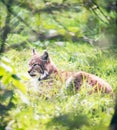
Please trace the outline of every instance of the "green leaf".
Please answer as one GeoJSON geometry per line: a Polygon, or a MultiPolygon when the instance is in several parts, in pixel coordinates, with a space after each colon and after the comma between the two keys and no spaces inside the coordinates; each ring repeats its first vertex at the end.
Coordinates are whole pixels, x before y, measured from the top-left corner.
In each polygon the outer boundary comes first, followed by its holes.
{"type": "Polygon", "coordinates": [[[20,82],[19,80],[13,79],[13,85],[17,88],[21,90],[22,92],[26,94],[26,89],[25,85],[20,82]]]}
{"type": "Polygon", "coordinates": [[[0,76],[3,76],[5,74],[5,70],[1,65],[0,67],[0,76]]]}

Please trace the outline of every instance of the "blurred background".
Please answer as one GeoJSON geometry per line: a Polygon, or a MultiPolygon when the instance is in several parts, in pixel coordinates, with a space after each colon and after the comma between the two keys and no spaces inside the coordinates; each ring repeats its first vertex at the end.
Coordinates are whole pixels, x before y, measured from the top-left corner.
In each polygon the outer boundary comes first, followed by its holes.
{"type": "Polygon", "coordinates": [[[32,44],[39,46],[46,46],[54,41],[74,41],[76,42],[83,41],[87,42],[92,45],[98,45],[103,47],[109,47],[113,45],[117,46],[116,39],[116,32],[117,28],[116,24],[117,20],[116,13],[116,0],[107,0],[109,1],[103,0],[71,0],[73,1],[67,0],[32,0],[34,1],[28,0],[1,0],[0,3],[0,53],[8,49],[13,48],[20,48],[27,47],[32,44]]]}

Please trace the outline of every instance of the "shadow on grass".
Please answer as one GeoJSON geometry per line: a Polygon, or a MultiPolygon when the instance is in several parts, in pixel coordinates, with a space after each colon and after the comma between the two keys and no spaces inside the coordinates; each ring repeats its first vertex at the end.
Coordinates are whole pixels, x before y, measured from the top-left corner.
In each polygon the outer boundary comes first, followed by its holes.
{"type": "Polygon", "coordinates": [[[57,128],[55,129],[59,128],[58,129],[62,127],[64,130],[64,128],[68,130],[73,130],[81,128],[83,125],[89,126],[88,118],[84,115],[78,114],[74,112],[72,112],[58,116],[55,117],[51,119],[52,120],[48,123],[47,124],[47,128],[51,128],[53,126],[57,128]]]}
{"type": "Polygon", "coordinates": [[[7,124],[8,119],[9,121],[9,116],[8,111],[15,106],[14,105],[12,102],[13,94],[14,94],[12,90],[7,90],[3,89],[5,90],[0,89],[0,130],[4,130],[7,124]]]}

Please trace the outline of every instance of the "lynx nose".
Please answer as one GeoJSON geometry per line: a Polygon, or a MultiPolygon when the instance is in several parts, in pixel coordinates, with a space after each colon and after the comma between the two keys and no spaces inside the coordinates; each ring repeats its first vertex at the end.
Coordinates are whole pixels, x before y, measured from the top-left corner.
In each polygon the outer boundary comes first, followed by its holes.
{"type": "Polygon", "coordinates": [[[28,74],[29,73],[32,71],[28,70],[28,74]]]}

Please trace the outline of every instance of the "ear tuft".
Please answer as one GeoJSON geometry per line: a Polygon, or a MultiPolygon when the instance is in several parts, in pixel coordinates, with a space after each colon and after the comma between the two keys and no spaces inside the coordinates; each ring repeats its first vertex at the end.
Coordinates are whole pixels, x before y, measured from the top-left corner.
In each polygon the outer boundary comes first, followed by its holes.
{"type": "Polygon", "coordinates": [[[36,50],[34,48],[32,50],[34,56],[36,54],[36,50]]]}
{"type": "Polygon", "coordinates": [[[43,59],[41,60],[48,60],[49,59],[49,55],[47,51],[44,51],[44,52],[41,58],[43,59]]]}

